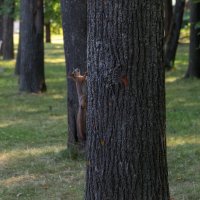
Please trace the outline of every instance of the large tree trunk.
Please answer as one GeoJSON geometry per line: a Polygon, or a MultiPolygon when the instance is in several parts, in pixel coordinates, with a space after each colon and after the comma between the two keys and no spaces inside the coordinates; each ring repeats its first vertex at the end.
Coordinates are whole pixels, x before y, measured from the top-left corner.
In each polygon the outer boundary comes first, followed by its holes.
{"type": "Polygon", "coordinates": [[[37,93],[46,91],[46,87],[44,75],[44,44],[43,40],[44,36],[43,29],[44,22],[43,9],[43,0],[21,0],[21,32],[20,30],[21,38],[21,43],[20,74],[20,90],[23,91],[37,93]]]}
{"type": "Polygon", "coordinates": [[[11,0],[13,1],[5,1],[5,13],[3,17],[3,59],[5,60],[9,60],[14,58],[14,46],[13,37],[14,19],[14,15],[15,1],[11,0]]]}
{"type": "Polygon", "coordinates": [[[192,3],[191,1],[191,9],[190,24],[191,22],[190,31],[190,42],[189,61],[189,65],[188,70],[185,76],[186,78],[191,77],[195,77],[200,78],[200,30],[199,25],[196,24],[200,22],[200,3],[192,3]]]}
{"type": "Polygon", "coordinates": [[[164,31],[163,30],[163,8],[162,1],[148,0],[150,1],[142,0],[120,1],[112,0],[106,1],[92,0],[88,0],[88,109],[88,118],[87,122],[88,138],[88,147],[86,189],[85,200],[169,200],[168,177],[167,172],[165,126],[165,101],[164,68],[162,68],[163,44],[164,31]]]}
{"type": "Polygon", "coordinates": [[[172,22],[173,10],[172,0],[164,0],[164,15],[165,31],[165,41],[168,36],[169,36],[171,23],[172,22]]]}
{"type": "Polygon", "coordinates": [[[46,39],[46,43],[51,43],[51,22],[50,21],[46,23],[45,24],[45,32],[46,34],[45,33],[46,39]]]}
{"type": "MultiPolygon", "coordinates": [[[[72,72],[74,68],[79,68],[82,73],[86,71],[87,67],[87,0],[61,0],[62,10],[62,16],[64,35],[64,44],[66,61],[67,71],[67,75],[72,72]]],[[[68,118],[68,147],[72,148],[71,147],[78,142],[81,142],[78,144],[83,144],[80,138],[80,135],[77,134],[77,123],[76,125],[77,118],[78,106],[77,93],[74,81],[68,78],[67,91],[67,96],[68,118]]]]}
{"type": "Polygon", "coordinates": [[[179,37],[183,19],[184,10],[185,4],[185,0],[176,0],[176,6],[175,4],[174,14],[172,19],[170,31],[168,37],[166,38],[165,47],[164,64],[164,68],[168,70],[172,69],[174,66],[174,62],[175,60],[178,43],[179,37]]]}

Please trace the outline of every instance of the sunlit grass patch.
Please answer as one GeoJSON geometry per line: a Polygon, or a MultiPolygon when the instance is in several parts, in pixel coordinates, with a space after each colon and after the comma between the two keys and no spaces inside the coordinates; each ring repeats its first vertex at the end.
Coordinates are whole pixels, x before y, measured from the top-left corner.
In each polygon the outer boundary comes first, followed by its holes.
{"type": "Polygon", "coordinates": [[[31,182],[35,180],[36,178],[35,176],[31,175],[27,175],[29,174],[25,175],[24,175],[12,177],[5,180],[1,180],[0,183],[1,184],[7,187],[9,187],[15,185],[21,184],[23,185],[28,183],[26,182],[31,182]]]}
{"type": "Polygon", "coordinates": [[[167,77],[166,79],[166,83],[170,83],[174,82],[178,80],[178,77],[176,77],[170,76],[172,77],[167,77]]]}
{"type": "Polygon", "coordinates": [[[30,157],[38,157],[43,154],[43,155],[51,153],[57,153],[65,148],[65,146],[60,146],[56,145],[46,146],[36,148],[30,147],[27,144],[27,147],[22,149],[16,149],[8,151],[5,150],[0,153],[0,166],[1,168],[1,164],[6,165],[10,164],[10,166],[13,162],[17,162],[21,159],[27,158],[30,157]]]}
{"type": "Polygon", "coordinates": [[[198,135],[193,135],[191,132],[189,135],[179,136],[174,135],[172,136],[173,135],[168,136],[168,143],[167,141],[168,147],[176,147],[180,145],[200,145],[200,134],[198,135]]]}
{"type": "Polygon", "coordinates": [[[181,29],[180,37],[179,41],[182,43],[189,43],[190,28],[190,26],[188,26],[183,29],[181,29]]]}

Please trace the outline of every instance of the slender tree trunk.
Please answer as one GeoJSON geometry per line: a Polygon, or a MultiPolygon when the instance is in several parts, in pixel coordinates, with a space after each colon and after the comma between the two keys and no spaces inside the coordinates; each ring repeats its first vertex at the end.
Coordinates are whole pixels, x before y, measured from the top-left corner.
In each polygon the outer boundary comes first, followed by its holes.
{"type": "Polygon", "coordinates": [[[189,61],[189,66],[187,72],[185,76],[187,78],[191,77],[195,77],[200,78],[200,29],[198,25],[196,24],[200,22],[200,3],[192,3],[191,1],[191,9],[190,24],[191,22],[190,31],[190,42],[189,61]]]}
{"type": "Polygon", "coordinates": [[[165,0],[164,3],[164,9],[165,7],[164,11],[165,17],[164,16],[165,28],[165,41],[168,36],[169,36],[171,23],[172,22],[173,12],[172,0],[165,0]]]}
{"type": "Polygon", "coordinates": [[[20,90],[23,91],[37,93],[46,91],[46,87],[44,75],[44,44],[43,40],[44,36],[43,29],[44,22],[43,9],[43,0],[21,0],[21,32],[20,30],[21,38],[21,42],[20,74],[20,90]]]}
{"type": "Polygon", "coordinates": [[[162,1],[148,0],[150,1],[142,0],[121,1],[112,0],[106,1],[92,0],[88,0],[88,109],[88,117],[87,121],[88,139],[88,153],[86,185],[86,200],[169,200],[168,177],[167,172],[165,126],[165,98],[164,75],[164,68],[162,68],[163,44],[164,31],[163,30],[163,6],[162,1]]]}
{"type": "MultiPolygon", "coordinates": [[[[62,12],[62,18],[64,34],[64,44],[66,61],[67,71],[67,75],[72,72],[74,68],[79,68],[81,71],[81,73],[85,72],[87,67],[87,9],[87,0],[61,0],[62,12]]],[[[83,143],[80,138],[80,137],[77,133],[77,126],[76,122],[77,118],[78,106],[77,94],[75,85],[74,80],[68,79],[67,89],[67,93],[68,99],[67,97],[68,115],[68,147],[72,148],[71,147],[79,141],[81,145],[83,143]]]]}
{"type": "Polygon", "coordinates": [[[0,15],[0,39],[2,42],[3,38],[3,17],[4,16],[0,15]]]}
{"type": "MultiPolygon", "coordinates": [[[[3,36],[3,14],[1,8],[0,10],[0,40],[2,40],[3,36]]],[[[3,0],[0,0],[0,8],[4,7],[3,6],[3,0]]]]}
{"type": "Polygon", "coordinates": [[[176,3],[172,20],[169,36],[166,38],[165,47],[164,65],[165,69],[169,70],[173,68],[176,55],[176,54],[178,43],[181,27],[183,19],[184,10],[185,4],[185,0],[177,0],[176,3]]]}
{"type": "Polygon", "coordinates": [[[6,9],[5,13],[6,12],[3,17],[3,59],[5,60],[9,60],[14,58],[14,46],[13,37],[14,19],[14,14],[15,2],[12,0],[10,1],[5,1],[5,8],[10,10],[8,12],[6,9]]]}
{"type": "MultiPolygon", "coordinates": [[[[4,40],[3,39],[3,16],[1,12],[0,14],[0,41],[4,40]]],[[[0,0],[0,8],[1,8],[3,4],[3,0],[0,0]]],[[[2,49],[0,46],[0,55],[2,55],[2,49]]]]}
{"type": "Polygon", "coordinates": [[[45,23],[45,27],[46,39],[46,43],[51,43],[51,22],[50,21],[47,23],[45,23]]]}

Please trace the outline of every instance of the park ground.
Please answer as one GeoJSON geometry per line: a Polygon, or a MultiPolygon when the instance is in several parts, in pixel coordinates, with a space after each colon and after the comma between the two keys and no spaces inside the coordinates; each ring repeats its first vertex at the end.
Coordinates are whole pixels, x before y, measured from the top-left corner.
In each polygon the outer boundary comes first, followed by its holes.
{"type": "MultiPolygon", "coordinates": [[[[7,62],[0,60],[0,168],[0,200],[82,200],[84,195],[85,159],[75,153],[71,154],[66,149],[67,136],[66,75],[62,40],[61,36],[53,36],[53,44],[45,44],[45,51],[46,80],[48,88],[48,92],[44,94],[31,94],[19,93],[18,88],[18,79],[14,74],[15,60],[7,62]]],[[[167,136],[169,180],[171,196],[176,200],[200,200],[200,88],[200,80],[194,79],[187,80],[183,79],[187,67],[188,57],[188,44],[180,44],[174,70],[166,73],[166,96],[167,118],[167,136]]]]}

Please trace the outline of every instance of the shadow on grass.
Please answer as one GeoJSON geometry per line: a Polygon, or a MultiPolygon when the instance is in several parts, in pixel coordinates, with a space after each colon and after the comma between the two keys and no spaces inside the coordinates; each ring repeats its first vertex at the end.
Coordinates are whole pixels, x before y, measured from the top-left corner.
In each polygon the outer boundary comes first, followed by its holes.
{"type": "Polygon", "coordinates": [[[0,158],[0,199],[5,197],[8,200],[15,199],[20,193],[20,199],[40,199],[48,200],[51,199],[78,199],[76,200],[82,199],[84,188],[85,165],[85,161],[83,156],[79,155],[73,156],[75,155],[71,151],[67,150],[62,146],[57,146],[45,146],[38,148],[27,149],[4,153],[0,158]]]}

